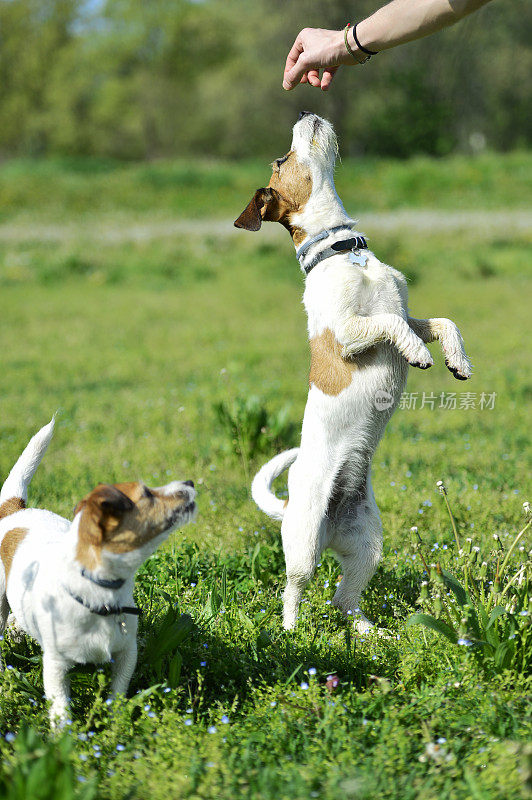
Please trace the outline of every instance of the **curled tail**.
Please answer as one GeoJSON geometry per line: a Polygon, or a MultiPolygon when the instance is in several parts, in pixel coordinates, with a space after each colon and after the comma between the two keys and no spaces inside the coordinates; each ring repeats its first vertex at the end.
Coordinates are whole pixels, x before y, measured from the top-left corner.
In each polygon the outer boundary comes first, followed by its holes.
{"type": "Polygon", "coordinates": [[[51,421],[34,435],[29,442],[9,474],[0,492],[0,504],[10,499],[27,500],[27,490],[33,476],[42,459],[53,436],[55,421],[55,414],[51,421]]]}
{"type": "Polygon", "coordinates": [[[262,467],[253,479],[251,490],[253,499],[260,509],[274,519],[282,520],[283,518],[286,503],[275,495],[271,489],[273,481],[295,461],[299,452],[299,448],[293,448],[293,449],[281,452],[262,467]]]}

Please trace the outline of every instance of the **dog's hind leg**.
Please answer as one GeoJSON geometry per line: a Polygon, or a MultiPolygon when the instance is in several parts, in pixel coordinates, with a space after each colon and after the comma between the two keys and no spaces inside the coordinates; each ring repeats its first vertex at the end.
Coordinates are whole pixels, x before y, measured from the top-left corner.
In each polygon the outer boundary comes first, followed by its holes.
{"type": "Polygon", "coordinates": [[[296,623],[299,607],[305,587],[314,573],[324,546],[326,526],[326,514],[330,489],[330,481],[329,472],[324,465],[319,465],[316,455],[321,449],[317,447],[313,458],[303,460],[300,455],[290,469],[288,482],[289,490],[289,500],[282,523],[282,540],[286,566],[287,582],[283,597],[283,624],[286,629],[293,629],[296,623]]]}
{"type": "Polygon", "coordinates": [[[368,478],[365,498],[351,505],[347,505],[344,511],[331,522],[330,546],[335,552],[340,562],[343,576],[332,603],[346,613],[351,611],[354,616],[354,626],[360,633],[365,632],[372,627],[372,623],[364,616],[360,609],[361,596],[378,565],[382,552],[382,527],[379,513],[372,491],[370,480],[368,478]]]}
{"type": "Polygon", "coordinates": [[[446,366],[458,380],[466,380],[471,377],[472,371],[471,364],[466,354],[462,337],[458,328],[455,323],[448,319],[444,318],[418,319],[408,317],[408,323],[411,329],[426,343],[438,340],[443,350],[446,366]]]}

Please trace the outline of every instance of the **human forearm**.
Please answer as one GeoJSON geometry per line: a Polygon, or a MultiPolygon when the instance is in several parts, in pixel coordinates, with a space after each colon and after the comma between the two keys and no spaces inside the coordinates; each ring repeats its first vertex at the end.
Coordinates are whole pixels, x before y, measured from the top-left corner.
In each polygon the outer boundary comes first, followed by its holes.
{"type": "Polygon", "coordinates": [[[357,37],[362,45],[372,51],[381,51],[431,34],[451,25],[488,2],[490,0],[393,0],[389,4],[379,9],[372,15],[357,23],[357,37]]]}

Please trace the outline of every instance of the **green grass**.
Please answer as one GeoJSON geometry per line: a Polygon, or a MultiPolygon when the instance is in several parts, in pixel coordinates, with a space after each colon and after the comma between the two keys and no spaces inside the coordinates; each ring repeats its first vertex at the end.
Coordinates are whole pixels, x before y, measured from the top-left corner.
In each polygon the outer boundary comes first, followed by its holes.
{"type": "MultiPolygon", "coordinates": [[[[121,212],[131,215],[148,213],[151,217],[180,215],[197,218],[236,217],[254,189],[267,183],[270,175],[268,163],[261,161],[223,162],[195,160],[133,164],[93,159],[66,159],[16,160],[2,164],[0,190],[0,221],[26,220],[36,212],[40,220],[64,221],[66,208],[70,220],[82,214],[90,221],[91,217],[121,212]]],[[[439,209],[499,208],[510,209],[525,207],[530,200],[532,158],[528,152],[514,152],[504,156],[488,153],[475,156],[457,156],[441,161],[420,157],[407,161],[364,159],[347,159],[337,167],[337,187],[346,207],[357,213],[370,210],[383,210],[418,206],[439,209]]],[[[272,159],[283,154],[272,152],[272,159]]]]}
{"type": "MultiPolygon", "coordinates": [[[[138,573],[136,600],[142,608],[139,661],[128,700],[105,705],[108,669],[79,668],[73,672],[73,726],[58,744],[48,734],[39,649],[27,640],[2,643],[9,669],[0,678],[0,732],[18,734],[1,743],[0,796],[8,798],[285,798],[510,799],[526,796],[531,725],[530,678],[514,671],[496,672],[467,648],[453,646],[432,632],[404,624],[416,609],[423,566],[412,546],[410,527],[416,525],[433,558],[450,571],[458,571],[453,533],[435,481],[445,479],[461,539],[470,535],[492,565],[497,562],[495,532],[505,546],[523,524],[522,502],[530,498],[529,424],[532,387],[527,331],[531,279],[525,263],[531,237],[499,230],[451,234],[428,230],[372,236],[374,252],[409,275],[411,312],[416,316],[449,316],[460,325],[476,372],[468,385],[454,381],[435,346],[436,366],[428,372],[410,371],[408,392],[418,392],[418,408],[397,410],[374,459],[374,485],[385,531],[384,559],[364,598],[368,615],[393,634],[388,638],[354,636],[350,622],[329,606],[340,569],[327,553],[306,595],[296,632],[285,634],[280,624],[283,563],[279,526],[262,515],[249,499],[249,476],[277,450],[295,445],[306,396],[308,361],[301,279],[290,242],[241,233],[233,237],[173,234],[149,240],[97,238],[91,220],[118,227],[176,217],[235,217],[254,188],[268,179],[264,165],[119,165],[103,163],[13,162],[0,169],[1,220],[19,227],[16,239],[0,238],[1,377],[0,476],[5,476],[33,432],[60,408],[55,438],[32,484],[31,502],[69,517],[76,502],[98,482],[140,478],[153,485],[175,478],[193,478],[199,491],[199,522],[178,532],[138,573]],[[476,392],[477,409],[439,409],[441,392],[476,392]],[[35,235],[31,226],[70,225],[69,237],[35,235]],[[497,393],[494,410],[477,408],[481,393],[497,393]],[[245,423],[240,440],[220,405],[245,423]],[[184,613],[191,617],[173,642],[169,638],[184,613]],[[436,396],[435,408],[420,408],[423,392],[436,396]],[[337,674],[340,684],[330,693],[325,680],[337,674]],[[254,437],[254,424],[266,427],[254,437]]],[[[350,163],[338,167],[338,187],[347,207],[363,218],[365,210],[425,207],[468,210],[526,208],[525,176],[531,157],[517,154],[445,161],[350,163]]]]}

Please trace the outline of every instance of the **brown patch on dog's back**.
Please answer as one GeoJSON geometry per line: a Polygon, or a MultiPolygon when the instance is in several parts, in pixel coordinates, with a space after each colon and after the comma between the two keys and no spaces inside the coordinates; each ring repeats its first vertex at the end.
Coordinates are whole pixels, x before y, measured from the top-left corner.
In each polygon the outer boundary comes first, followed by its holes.
{"type": "Polygon", "coordinates": [[[335,396],[350,385],[354,372],[370,363],[373,357],[373,348],[370,348],[362,354],[354,359],[346,360],[341,356],[342,346],[329,328],[325,328],[321,334],[310,339],[311,359],[311,365],[309,379],[309,383],[314,385],[326,394],[335,396]]]}
{"type": "Polygon", "coordinates": [[[1,519],[26,508],[25,501],[21,498],[14,497],[5,501],[0,504],[0,519],[1,519]]]}
{"type": "Polygon", "coordinates": [[[0,544],[0,558],[4,567],[6,581],[7,581],[11,568],[13,558],[18,547],[27,534],[28,529],[24,528],[15,528],[6,532],[0,544]]]}

